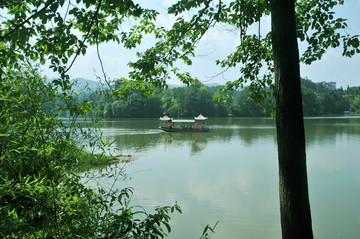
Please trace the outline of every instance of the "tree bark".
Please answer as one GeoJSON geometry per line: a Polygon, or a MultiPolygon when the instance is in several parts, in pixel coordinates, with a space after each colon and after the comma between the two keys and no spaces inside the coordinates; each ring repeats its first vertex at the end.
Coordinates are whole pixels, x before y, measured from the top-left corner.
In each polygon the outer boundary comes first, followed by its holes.
{"type": "Polygon", "coordinates": [[[307,239],[313,238],[310,207],[308,193],[308,189],[306,165],[305,138],[301,93],[299,58],[296,31],[294,0],[271,0],[272,40],[275,71],[276,124],[277,130],[279,173],[280,207],[281,217],[282,235],[283,239],[292,239],[296,238],[307,239]]]}

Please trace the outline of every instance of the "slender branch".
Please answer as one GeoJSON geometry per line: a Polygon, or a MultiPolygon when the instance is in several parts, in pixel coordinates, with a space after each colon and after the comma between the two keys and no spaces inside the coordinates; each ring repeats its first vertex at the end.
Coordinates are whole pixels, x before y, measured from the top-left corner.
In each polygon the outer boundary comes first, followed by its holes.
{"type": "MultiPolygon", "coordinates": [[[[190,31],[200,19],[208,8],[209,8],[210,1],[206,3],[204,8],[201,11],[194,21],[178,39],[177,37],[177,40],[172,46],[165,58],[168,58],[170,55],[172,51],[173,51],[180,41],[186,34],[186,33],[190,31]]],[[[206,28],[206,29],[192,44],[191,48],[183,54],[182,53],[181,57],[187,55],[190,51],[190,50],[194,45],[198,43],[208,30],[210,27],[215,25],[216,23],[216,21],[213,25],[214,19],[215,18],[211,19],[211,20],[206,28]]],[[[219,5],[218,14],[220,14],[221,8],[221,0],[219,0],[219,5]]],[[[164,64],[162,63],[161,63],[160,66],[164,64]]]]}
{"type": "Polygon", "coordinates": [[[182,55],[182,56],[186,55],[191,51],[190,49],[194,47],[202,38],[209,29],[210,27],[214,27],[216,23],[216,21],[215,23],[214,20],[215,19],[212,19],[206,28],[206,29],[192,44],[191,48],[183,54],[182,55]],[[214,22],[214,23],[213,25],[213,21],[214,22]]]}
{"type": "Polygon", "coordinates": [[[166,59],[169,56],[172,51],[173,51],[180,41],[186,34],[187,33],[191,30],[200,19],[203,15],[206,10],[208,9],[210,2],[209,0],[205,5],[205,6],[199,14],[195,20],[185,31],[185,33],[184,31],[178,39],[177,37],[177,40],[172,46],[168,53],[166,59]]]}
{"type": "MultiPolygon", "coordinates": [[[[261,4],[260,6],[261,2],[262,1],[258,0],[258,15],[259,13],[258,22],[258,42],[259,46],[257,52],[257,58],[260,58],[260,54],[261,38],[261,32],[260,34],[261,28],[261,4]]],[[[240,46],[243,46],[243,36],[244,34],[242,24],[242,20],[241,22],[242,16],[242,10],[244,2],[244,0],[241,1],[241,2],[239,14],[240,30],[240,46]]],[[[227,71],[231,68],[231,65],[235,63],[235,57],[232,57],[232,59],[230,63],[224,70],[210,77],[209,78],[206,82],[210,81],[215,78],[221,75],[227,71]]],[[[235,53],[234,52],[234,56],[238,54],[241,48],[239,47],[235,53]]]]}
{"type": "Polygon", "coordinates": [[[258,27],[258,34],[259,44],[260,46],[261,38],[261,32],[260,34],[261,26],[261,4],[260,0],[258,0],[258,13],[259,15],[258,24],[259,22],[258,27]]]}
{"type": "Polygon", "coordinates": [[[227,67],[227,68],[220,72],[212,76],[210,76],[209,75],[208,80],[204,80],[201,82],[209,82],[215,78],[219,76],[224,74],[224,73],[230,69],[230,66],[227,67]]]}
{"type": "Polygon", "coordinates": [[[97,31],[96,38],[96,42],[97,56],[100,64],[104,79],[105,82],[108,86],[111,91],[112,89],[112,88],[109,81],[108,81],[105,71],[102,59],[101,58],[101,57],[99,49],[99,44],[98,40],[99,32],[99,22],[97,17],[96,20],[96,25],[97,31]]]}
{"type": "Polygon", "coordinates": [[[0,37],[0,41],[2,41],[9,37],[11,35],[21,27],[25,25],[25,24],[30,22],[30,20],[36,17],[46,9],[53,3],[57,0],[49,0],[45,5],[43,8],[36,12],[32,15],[30,16],[25,20],[19,24],[17,25],[12,29],[4,36],[0,37]]]}
{"type": "Polygon", "coordinates": [[[78,56],[80,55],[80,52],[85,43],[88,38],[90,34],[91,29],[94,24],[95,19],[96,19],[101,7],[102,1],[103,0],[99,0],[98,6],[90,23],[90,25],[88,30],[85,36],[81,42],[79,47],[74,58],[73,59],[69,67],[64,71],[62,75],[64,75],[70,70],[78,56]]]}
{"type": "Polygon", "coordinates": [[[72,5],[71,2],[71,0],[69,0],[69,2],[67,8],[66,13],[64,17],[64,22],[65,22],[67,17],[69,13],[70,5],[72,5]]]}
{"type": "Polygon", "coordinates": [[[105,83],[107,84],[111,91],[111,86],[109,80],[108,82],[104,67],[103,62],[101,58],[101,56],[99,50],[99,45],[97,42],[96,45],[97,55],[101,68],[105,83]]]}
{"type": "MultiPolygon", "coordinates": [[[[261,32],[260,34],[261,28],[261,2],[262,1],[258,0],[258,45],[256,57],[256,61],[258,62],[260,57],[261,41],[261,32]]],[[[258,79],[258,74],[255,75],[256,79],[257,81],[258,79]]]]}

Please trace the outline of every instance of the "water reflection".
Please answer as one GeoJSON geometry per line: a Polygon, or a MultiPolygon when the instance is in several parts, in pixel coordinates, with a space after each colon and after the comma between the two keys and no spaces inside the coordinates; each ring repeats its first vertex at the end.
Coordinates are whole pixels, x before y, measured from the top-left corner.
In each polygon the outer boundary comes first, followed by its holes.
{"type": "Polygon", "coordinates": [[[192,155],[205,149],[207,145],[208,137],[212,136],[207,133],[162,133],[163,139],[163,143],[165,148],[170,144],[174,143],[180,145],[187,144],[185,145],[190,145],[192,155]]]}
{"type": "Polygon", "coordinates": [[[310,122],[305,126],[306,130],[306,140],[308,148],[309,149],[318,145],[326,144],[336,146],[340,141],[344,143],[348,143],[352,144],[354,140],[359,142],[358,140],[358,136],[360,133],[360,125],[353,125],[350,123],[346,124],[342,123],[335,123],[332,125],[327,123],[317,122],[310,122]]]}

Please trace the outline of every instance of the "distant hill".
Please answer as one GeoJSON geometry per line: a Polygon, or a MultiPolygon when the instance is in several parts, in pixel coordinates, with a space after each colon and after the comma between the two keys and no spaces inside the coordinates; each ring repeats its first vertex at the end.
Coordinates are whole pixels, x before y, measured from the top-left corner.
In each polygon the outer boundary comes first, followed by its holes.
{"type": "MultiPolygon", "coordinates": [[[[101,88],[105,87],[100,83],[96,81],[84,79],[85,78],[77,78],[69,80],[73,83],[74,83],[73,89],[77,91],[81,91],[87,88],[88,88],[93,91],[100,88],[101,88]]],[[[50,79],[46,79],[47,82],[51,82],[56,78],[52,78],[50,79]]]]}
{"type": "MultiPolygon", "coordinates": [[[[73,82],[75,83],[73,87],[73,89],[81,91],[85,89],[86,88],[88,88],[93,91],[97,89],[107,87],[96,81],[83,78],[79,77],[81,78],[77,78],[71,79],[72,84],[73,82]]],[[[186,87],[186,85],[182,84],[170,84],[168,85],[170,89],[175,88],[182,87],[186,87]]],[[[205,83],[204,85],[208,87],[216,87],[223,86],[217,83],[205,83]]],[[[51,82],[55,79],[53,78],[49,79],[47,79],[47,82],[51,82]]]]}
{"type": "MultiPolygon", "coordinates": [[[[216,83],[207,83],[203,84],[204,86],[211,87],[218,87],[223,86],[223,85],[216,83]]],[[[186,85],[184,84],[168,84],[169,88],[173,88],[186,87],[186,85]]]]}
{"type": "Polygon", "coordinates": [[[217,87],[224,86],[218,83],[205,83],[204,85],[208,87],[217,87]]]}
{"type": "Polygon", "coordinates": [[[96,81],[84,79],[85,78],[75,78],[70,81],[75,83],[74,88],[75,89],[81,90],[87,88],[89,88],[91,90],[95,90],[99,88],[103,88],[104,86],[100,83],[96,81]]]}

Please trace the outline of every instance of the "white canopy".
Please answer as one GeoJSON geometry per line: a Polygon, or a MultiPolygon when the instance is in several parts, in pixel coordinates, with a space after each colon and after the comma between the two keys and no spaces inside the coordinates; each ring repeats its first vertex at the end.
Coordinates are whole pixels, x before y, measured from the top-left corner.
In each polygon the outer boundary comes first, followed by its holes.
{"type": "Polygon", "coordinates": [[[204,120],[208,119],[208,117],[204,117],[201,113],[199,116],[193,118],[196,120],[204,120]]]}
{"type": "Polygon", "coordinates": [[[171,118],[169,118],[169,117],[165,115],[164,117],[160,117],[159,119],[164,121],[168,121],[173,119],[171,118]]]}

